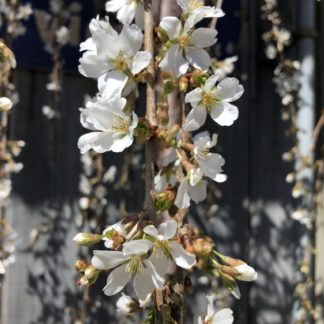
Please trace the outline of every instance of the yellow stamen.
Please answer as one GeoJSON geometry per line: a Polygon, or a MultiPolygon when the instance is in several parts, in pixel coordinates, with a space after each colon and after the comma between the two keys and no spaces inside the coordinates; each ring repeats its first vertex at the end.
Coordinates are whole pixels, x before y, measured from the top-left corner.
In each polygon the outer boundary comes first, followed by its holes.
{"type": "Polygon", "coordinates": [[[136,275],[140,274],[144,270],[144,266],[142,261],[141,256],[135,256],[133,257],[132,257],[127,265],[126,270],[126,272],[130,273],[135,276],[136,275]]]}

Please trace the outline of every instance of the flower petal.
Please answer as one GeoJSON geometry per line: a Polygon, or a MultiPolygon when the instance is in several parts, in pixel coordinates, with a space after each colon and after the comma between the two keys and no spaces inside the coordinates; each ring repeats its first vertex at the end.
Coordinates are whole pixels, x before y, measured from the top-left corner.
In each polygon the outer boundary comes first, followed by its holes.
{"type": "Polygon", "coordinates": [[[174,39],[179,37],[181,32],[182,26],[181,22],[178,18],[171,16],[167,17],[165,17],[161,20],[160,27],[165,30],[169,38],[170,39],[174,39]]]}
{"type": "Polygon", "coordinates": [[[121,23],[125,24],[129,24],[134,20],[135,12],[135,4],[133,0],[132,3],[123,5],[120,9],[117,14],[117,18],[121,23]]]}
{"type": "Polygon", "coordinates": [[[169,247],[171,247],[171,253],[172,257],[177,265],[182,268],[186,269],[190,269],[192,267],[196,264],[196,256],[185,251],[183,247],[178,243],[175,241],[170,241],[169,243],[169,247]]]}
{"type": "Polygon", "coordinates": [[[104,58],[104,57],[99,55],[90,53],[91,52],[86,52],[80,59],[79,72],[83,75],[90,78],[97,78],[103,74],[111,69],[112,67],[104,58]]]}
{"type": "Polygon", "coordinates": [[[198,184],[194,186],[188,185],[188,193],[191,199],[196,203],[198,203],[206,199],[207,185],[206,181],[204,180],[203,180],[198,183],[198,184]]]}
{"type": "Polygon", "coordinates": [[[152,58],[151,54],[149,52],[145,51],[139,51],[141,52],[137,52],[133,58],[133,60],[130,67],[132,74],[136,74],[140,72],[144,69],[149,65],[152,58]]]}
{"type": "Polygon", "coordinates": [[[119,10],[125,5],[126,1],[124,0],[109,0],[111,1],[107,1],[105,5],[105,10],[108,12],[115,12],[119,10]]]}
{"type": "Polygon", "coordinates": [[[209,55],[206,50],[198,48],[191,48],[187,50],[186,51],[186,56],[189,62],[193,67],[198,69],[207,70],[211,65],[211,59],[209,55]]]}
{"type": "Polygon", "coordinates": [[[146,226],[143,230],[144,232],[145,233],[157,239],[159,235],[158,231],[155,226],[151,225],[146,226]]]}
{"type": "Polygon", "coordinates": [[[98,78],[98,86],[99,92],[102,97],[110,98],[113,97],[118,96],[120,97],[125,86],[128,80],[128,77],[124,74],[118,71],[111,71],[102,76],[98,78]]]}
{"type": "Polygon", "coordinates": [[[239,113],[238,108],[235,106],[227,102],[222,102],[214,107],[211,111],[210,115],[213,120],[217,123],[222,126],[230,126],[238,119],[239,113]]]}
{"type": "Polygon", "coordinates": [[[154,243],[146,239],[141,239],[139,240],[135,240],[124,243],[122,251],[123,255],[127,256],[132,255],[141,255],[145,254],[152,248],[153,244],[154,243]]]}
{"type": "Polygon", "coordinates": [[[143,42],[143,34],[140,28],[134,24],[130,25],[124,25],[124,26],[121,33],[119,38],[122,43],[122,45],[124,49],[128,55],[134,55],[141,49],[143,42]]]}
{"type": "Polygon", "coordinates": [[[149,260],[145,260],[144,263],[145,263],[145,267],[143,271],[134,277],[133,284],[135,292],[138,297],[140,301],[144,301],[148,296],[150,294],[156,289],[154,288],[162,288],[164,283],[164,279],[159,276],[151,262],[149,260]]]}
{"type": "Polygon", "coordinates": [[[217,40],[216,37],[217,35],[217,31],[210,28],[198,28],[193,31],[193,32],[190,38],[192,46],[193,45],[199,48],[204,48],[209,47],[215,44],[217,40]]]}
{"type": "Polygon", "coordinates": [[[177,227],[178,229],[177,222],[173,220],[168,220],[167,222],[161,223],[158,229],[158,230],[161,236],[162,234],[163,240],[169,240],[172,238],[174,238],[177,232],[177,227]]]}
{"type": "Polygon", "coordinates": [[[211,91],[211,90],[215,85],[218,79],[219,79],[219,75],[215,75],[217,74],[213,75],[207,79],[204,85],[204,91],[207,92],[211,91]]]}
{"type": "Polygon", "coordinates": [[[218,324],[232,324],[234,320],[233,313],[234,312],[230,309],[228,307],[217,312],[216,313],[214,316],[213,321],[218,324]]]}
{"type": "Polygon", "coordinates": [[[183,179],[178,189],[175,201],[175,205],[179,208],[181,209],[185,209],[189,207],[190,205],[190,197],[188,193],[188,183],[186,178],[184,179],[183,179]]]}
{"type": "Polygon", "coordinates": [[[126,271],[127,264],[125,264],[118,267],[111,272],[108,277],[106,285],[103,289],[105,295],[110,296],[114,295],[121,291],[131,279],[131,273],[126,271]]]}
{"type": "Polygon", "coordinates": [[[95,250],[91,262],[92,265],[99,270],[108,270],[120,265],[128,259],[129,258],[122,253],[123,252],[117,251],[109,251],[95,250]]]}
{"type": "Polygon", "coordinates": [[[205,107],[198,106],[193,108],[192,109],[187,116],[183,126],[183,129],[186,131],[194,131],[198,129],[205,123],[207,116],[207,112],[205,108],[205,107]]]}
{"type": "Polygon", "coordinates": [[[202,94],[203,90],[199,87],[193,90],[186,95],[185,100],[186,103],[190,103],[193,107],[197,107],[199,103],[202,99],[202,94]]]}
{"type": "Polygon", "coordinates": [[[232,102],[240,98],[244,92],[243,86],[242,86],[236,78],[230,78],[228,77],[224,79],[220,81],[220,82],[217,86],[217,95],[223,100],[228,102],[232,102]]]}
{"type": "Polygon", "coordinates": [[[91,149],[98,153],[103,153],[111,150],[111,147],[113,143],[113,135],[112,133],[102,132],[91,132],[80,137],[78,142],[78,146],[82,154],[86,152],[91,149]]]}

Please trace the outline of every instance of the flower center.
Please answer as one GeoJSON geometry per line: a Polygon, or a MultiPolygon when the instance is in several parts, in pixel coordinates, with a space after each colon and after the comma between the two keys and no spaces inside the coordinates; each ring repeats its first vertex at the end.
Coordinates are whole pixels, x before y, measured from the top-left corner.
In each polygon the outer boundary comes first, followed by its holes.
{"type": "Polygon", "coordinates": [[[153,253],[157,255],[162,254],[166,256],[167,258],[171,259],[171,252],[169,247],[167,243],[167,241],[161,240],[157,240],[154,245],[153,249],[153,253]]]}
{"type": "Polygon", "coordinates": [[[183,34],[180,38],[179,43],[180,47],[184,49],[189,47],[190,43],[190,38],[188,34],[183,34]]]}
{"type": "Polygon", "coordinates": [[[210,111],[212,107],[215,103],[217,101],[210,91],[209,93],[204,92],[202,96],[202,104],[206,107],[208,111],[210,111]]]}
{"type": "Polygon", "coordinates": [[[128,117],[124,119],[121,117],[117,117],[114,122],[114,125],[117,125],[115,126],[113,126],[112,129],[114,132],[120,135],[125,135],[128,133],[130,124],[130,118],[128,117]]]}
{"type": "Polygon", "coordinates": [[[118,70],[122,72],[126,72],[128,68],[128,62],[127,58],[123,52],[120,52],[118,56],[116,58],[114,62],[115,68],[118,70]]]}
{"type": "Polygon", "coordinates": [[[130,273],[135,276],[136,275],[140,274],[144,269],[144,266],[142,261],[141,256],[133,256],[130,260],[126,267],[126,272],[130,273]]]}
{"type": "Polygon", "coordinates": [[[187,11],[194,11],[196,9],[203,7],[203,2],[199,0],[190,0],[188,4],[188,8],[189,10],[187,11]]]}

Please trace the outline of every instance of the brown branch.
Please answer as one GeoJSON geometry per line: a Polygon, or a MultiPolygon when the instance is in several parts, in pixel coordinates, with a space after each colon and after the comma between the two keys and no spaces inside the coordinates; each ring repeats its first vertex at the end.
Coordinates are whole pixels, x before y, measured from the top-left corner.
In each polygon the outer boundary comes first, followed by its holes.
{"type": "Polygon", "coordinates": [[[315,151],[317,145],[318,139],[322,129],[324,128],[324,108],[322,111],[322,114],[319,120],[314,129],[312,137],[312,142],[311,151],[315,151]]]}
{"type": "MultiPolygon", "coordinates": [[[[154,23],[152,9],[152,0],[145,0],[144,3],[145,8],[144,19],[144,26],[145,30],[144,35],[144,42],[145,50],[149,52],[152,56],[151,62],[147,69],[147,81],[146,104],[146,117],[152,125],[156,125],[156,107],[155,84],[156,75],[154,61],[154,38],[153,33],[154,23]]],[[[154,140],[150,140],[146,143],[145,152],[145,197],[144,208],[149,212],[151,220],[155,220],[155,215],[154,202],[152,197],[152,193],[154,186],[154,172],[155,156],[156,154],[155,149],[154,140]]]]}

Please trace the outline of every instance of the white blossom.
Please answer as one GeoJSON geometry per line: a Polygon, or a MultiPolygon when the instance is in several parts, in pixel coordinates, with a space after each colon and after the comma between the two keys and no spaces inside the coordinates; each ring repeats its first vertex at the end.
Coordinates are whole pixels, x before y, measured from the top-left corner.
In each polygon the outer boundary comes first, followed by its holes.
{"type": "Polygon", "coordinates": [[[221,126],[231,126],[238,117],[239,113],[237,107],[230,103],[240,98],[244,92],[243,87],[236,78],[226,78],[222,80],[215,86],[218,79],[218,75],[213,75],[207,80],[203,86],[196,88],[187,94],[185,98],[186,103],[191,103],[192,109],[188,115],[182,128],[187,131],[193,131],[199,129],[205,122],[207,117],[207,113],[209,113],[212,119],[221,126]]]}
{"type": "Polygon", "coordinates": [[[216,39],[217,31],[209,28],[198,28],[192,31],[192,26],[186,21],[183,27],[180,20],[175,17],[164,17],[159,26],[167,33],[169,40],[168,48],[162,60],[159,65],[162,70],[171,72],[177,77],[186,73],[190,65],[197,69],[207,70],[211,65],[211,59],[208,53],[204,48],[210,47],[216,43],[216,39]]]}
{"type": "Polygon", "coordinates": [[[204,5],[205,0],[177,0],[177,3],[181,8],[183,12],[183,16],[184,16],[188,25],[192,27],[205,18],[217,18],[222,17],[224,16],[224,12],[222,10],[215,7],[207,6],[204,5]]]}
{"type": "Polygon", "coordinates": [[[5,97],[1,97],[0,100],[0,110],[3,111],[8,111],[12,108],[13,104],[11,100],[9,98],[5,97]]]}
{"type": "Polygon", "coordinates": [[[135,25],[124,25],[120,35],[111,27],[108,18],[105,22],[93,19],[90,24],[90,29],[92,36],[80,45],[80,50],[85,52],[80,60],[79,71],[85,76],[92,78],[97,78],[102,77],[107,80],[108,78],[113,77],[112,72],[120,72],[127,81],[129,74],[135,75],[140,72],[148,66],[151,60],[151,54],[146,51],[140,51],[143,43],[143,35],[141,30],[135,25]]]}
{"type": "Polygon", "coordinates": [[[216,153],[210,153],[209,150],[216,145],[217,141],[217,134],[213,135],[212,140],[210,137],[208,132],[203,132],[198,134],[193,138],[194,144],[194,158],[203,172],[204,175],[208,177],[217,182],[223,182],[227,180],[227,176],[221,173],[222,171],[222,166],[226,163],[222,156],[216,153]]]}
{"type": "Polygon", "coordinates": [[[234,320],[233,316],[233,312],[231,309],[227,308],[217,311],[214,308],[214,301],[215,297],[210,294],[206,296],[208,301],[207,308],[207,313],[205,317],[203,318],[200,316],[198,319],[198,324],[232,324],[234,320]]]}
{"type": "Polygon", "coordinates": [[[110,0],[106,2],[105,8],[107,12],[117,12],[117,18],[121,23],[126,24],[131,24],[135,18],[135,22],[142,30],[144,27],[144,8],[142,0],[110,0]]]}
{"type": "Polygon", "coordinates": [[[223,60],[219,61],[218,60],[214,63],[213,61],[212,66],[212,68],[215,75],[218,75],[219,80],[220,80],[233,73],[233,72],[235,68],[235,64],[233,63],[237,62],[238,58],[237,56],[232,56],[234,57],[229,57],[223,60]]]}
{"type": "Polygon", "coordinates": [[[168,261],[172,260],[180,267],[185,269],[189,269],[193,267],[196,263],[196,259],[195,255],[187,252],[175,239],[177,232],[177,223],[173,220],[169,220],[159,225],[158,230],[154,225],[149,225],[144,228],[144,232],[150,236],[155,239],[153,250],[154,265],[161,275],[164,275],[167,271],[169,263],[168,261]]]}
{"type": "Polygon", "coordinates": [[[70,40],[69,29],[67,27],[63,26],[62,26],[55,32],[57,42],[62,46],[66,45],[69,41],[70,40]]]}
{"type": "Polygon", "coordinates": [[[124,224],[123,224],[122,221],[118,222],[117,223],[107,227],[104,231],[103,233],[104,237],[103,239],[105,242],[105,247],[111,249],[113,248],[114,242],[111,238],[115,233],[117,233],[121,236],[125,238],[126,238],[127,234],[124,224]]]}
{"type": "Polygon", "coordinates": [[[196,204],[206,199],[207,183],[203,178],[203,171],[199,168],[193,168],[188,174],[181,182],[176,195],[175,204],[178,208],[183,209],[190,207],[190,202],[191,198],[196,204]]]}
{"type": "Polygon", "coordinates": [[[120,152],[131,145],[133,142],[133,134],[138,122],[138,118],[135,113],[127,114],[122,110],[126,104],[126,99],[118,97],[106,98],[97,97],[96,102],[89,101],[87,104],[87,108],[81,110],[81,122],[84,127],[92,131],[93,132],[81,136],[78,143],[81,153],[84,153],[91,149],[92,149],[98,153],[108,152],[106,151],[120,152]]]}
{"type": "Polygon", "coordinates": [[[114,295],[121,291],[131,279],[133,282],[134,291],[140,300],[144,300],[156,289],[162,289],[165,280],[159,275],[150,259],[146,259],[145,256],[154,244],[148,240],[143,239],[141,240],[136,240],[124,243],[122,251],[105,251],[95,250],[92,260],[92,265],[99,270],[109,270],[113,269],[109,274],[106,285],[103,290],[105,294],[109,296],[114,295]]]}

